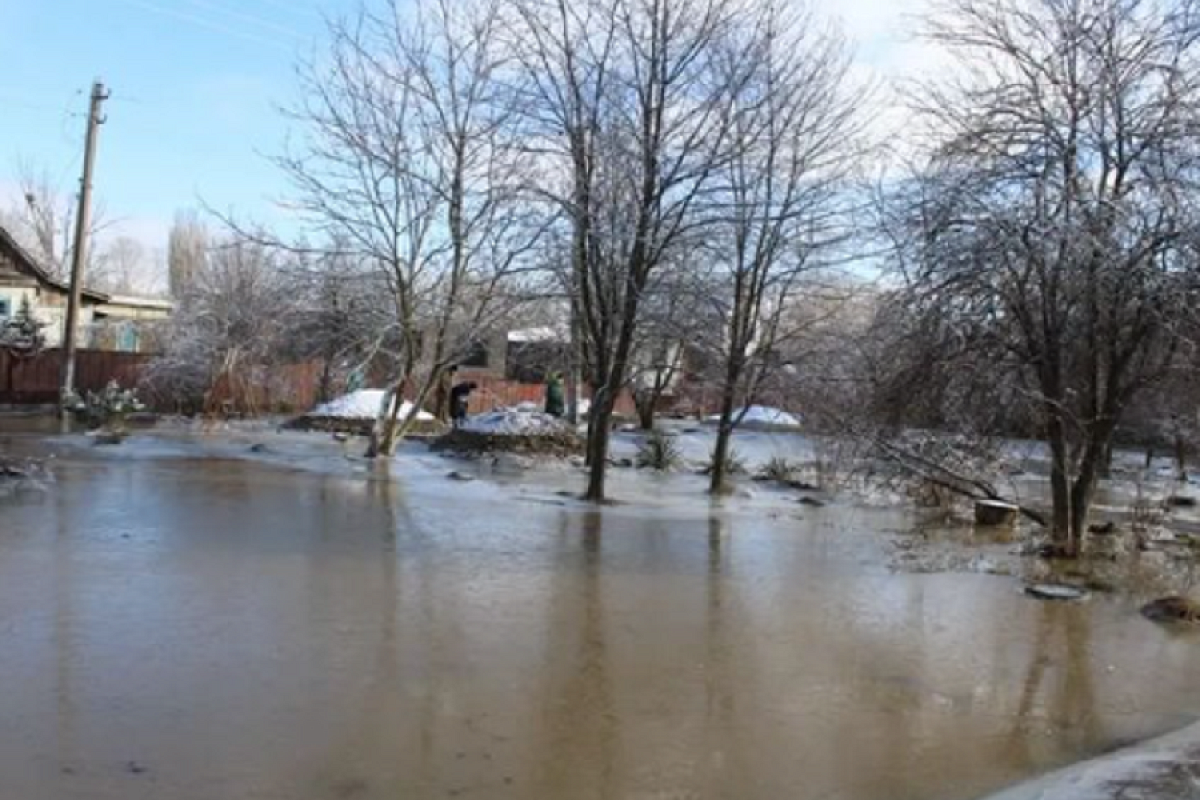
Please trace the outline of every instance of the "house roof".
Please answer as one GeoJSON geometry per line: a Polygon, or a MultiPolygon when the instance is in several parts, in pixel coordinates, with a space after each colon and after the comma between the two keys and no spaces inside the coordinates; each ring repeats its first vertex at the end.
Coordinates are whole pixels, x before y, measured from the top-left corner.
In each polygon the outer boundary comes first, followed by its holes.
{"type": "MultiPolygon", "coordinates": [[[[69,286],[51,276],[37,261],[11,234],[6,228],[0,225],[0,248],[11,252],[16,258],[18,268],[28,273],[40,283],[63,293],[69,293],[69,286]]],[[[88,299],[102,303],[110,300],[107,294],[83,287],[82,295],[88,299]]]]}
{"type": "Polygon", "coordinates": [[[108,305],[150,310],[171,311],[175,310],[175,302],[164,298],[133,295],[125,295],[115,294],[109,296],[106,302],[108,305]]]}

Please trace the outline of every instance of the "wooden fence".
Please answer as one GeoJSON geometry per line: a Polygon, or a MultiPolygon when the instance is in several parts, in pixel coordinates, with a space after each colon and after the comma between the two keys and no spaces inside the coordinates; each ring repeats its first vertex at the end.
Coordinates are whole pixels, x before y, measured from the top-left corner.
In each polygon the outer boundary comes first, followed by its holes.
{"type": "MultiPolygon", "coordinates": [[[[541,408],[545,401],[545,388],[544,384],[523,383],[472,372],[468,369],[460,369],[458,377],[459,381],[471,381],[478,384],[478,388],[470,395],[469,408],[470,413],[478,413],[491,410],[498,407],[511,407],[530,402],[541,408]]],[[[617,400],[616,408],[617,414],[630,415],[635,414],[635,407],[629,391],[622,391],[617,400]]],[[[590,391],[585,387],[581,387],[581,397],[590,398],[590,391]]]]}
{"type": "MultiPolygon", "coordinates": [[[[274,366],[231,379],[227,376],[221,378],[208,394],[210,409],[186,409],[177,407],[171,398],[158,396],[143,385],[143,378],[154,355],[81,349],[77,354],[76,387],[81,391],[98,391],[114,379],[123,387],[143,388],[142,399],[159,411],[195,411],[253,413],[273,412],[300,413],[317,403],[322,370],[319,362],[274,366]]],[[[64,355],[56,348],[31,356],[20,356],[0,349],[0,405],[54,404],[58,403],[64,355]]],[[[477,413],[499,407],[530,403],[542,406],[546,391],[542,384],[521,383],[463,369],[457,379],[476,381],[480,387],[471,395],[470,412],[477,413]]],[[[623,392],[617,403],[618,413],[633,414],[633,404],[628,392],[623,392]]]]}
{"type": "MultiPolygon", "coordinates": [[[[23,356],[0,349],[0,405],[53,404],[59,400],[64,355],[62,350],[45,350],[35,355],[23,356]]],[[[146,354],[88,350],[77,351],[75,386],[82,391],[96,391],[105,387],[112,379],[124,387],[136,387],[151,356],[146,354]]]]}

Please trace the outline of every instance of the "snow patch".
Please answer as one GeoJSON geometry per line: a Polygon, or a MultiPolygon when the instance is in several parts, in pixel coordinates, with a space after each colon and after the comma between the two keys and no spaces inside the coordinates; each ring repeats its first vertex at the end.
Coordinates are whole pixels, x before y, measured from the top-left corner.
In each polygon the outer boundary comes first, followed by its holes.
{"type": "MultiPolygon", "coordinates": [[[[746,408],[735,409],[732,416],[736,421],[740,415],[742,424],[749,424],[768,425],[784,427],[799,427],[801,423],[798,417],[781,409],[767,406],[753,405],[746,408]]],[[[720,415],[712,415],[706,419],[710,422],[720,422],[720,415]]]]}
{"type": "Polygon", "coordinates": [[[1194,725],[1176,733],[1067,768],[992,796],[991,800],[1115,800],[1122,797],[1157,798],[1164,799],[1194,797],[1194,776],[1200,764],[1200,725],[1194,725]],[[1123,790],[1133,787],[1139,790],[1134,796],[1123,790]]]}
{"type": "MultiPolygon", "coordinates": [[[[364,389],[347,394],[327,403],[318,406],[307,416],[347,419],[376,419],[383,409],[387,391],[378,389],[364,389]]],[[[413,407],[410,402],[404,401],[401,406],[400,419],[405,419],[411,412],[413,407]]],[[[432,421],[435,416],[423,410],[417,413],[418,421],[432,421]]]]}
{"type": "Polygon", "coordinates": [[[557,417],[538,411],[512,410],[497,410],[468,418],[461,429],[473,433],[492,435],[532,436],[560,434],[570,431],[570,427],[557,417]]]}
{"type": "Polygon", "coordinates": [[[530,343],[553,342],[562,339],[559,335],[553,328],[547,327],[538,327],[522,330],[510,331],[507,335],[507,341],[513,343],[530,343]]]}

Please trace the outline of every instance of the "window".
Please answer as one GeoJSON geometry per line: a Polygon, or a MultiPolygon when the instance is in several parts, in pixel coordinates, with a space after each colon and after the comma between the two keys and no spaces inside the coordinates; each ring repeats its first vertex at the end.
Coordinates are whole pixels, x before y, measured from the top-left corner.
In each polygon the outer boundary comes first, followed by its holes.
{"type": "Polygon", "coordinates": [[[10,298],[5,296],[0,296],[0,319],[4,319],[10,317],[12,313],[12,302],[10,298]]]}
{"type": "Polygon", "coordinates": [[[139,346],[139,341],[138,330],[135,324],[131,323],[125,323],[118,328],[117,341],[117,350],[121,352],[138,352],[139,346]]]}

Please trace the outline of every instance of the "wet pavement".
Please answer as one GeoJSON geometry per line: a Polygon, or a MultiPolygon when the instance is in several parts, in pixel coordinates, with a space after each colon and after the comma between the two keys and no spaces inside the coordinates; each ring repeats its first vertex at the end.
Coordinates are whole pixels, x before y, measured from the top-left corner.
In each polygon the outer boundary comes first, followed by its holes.
{"type": "MultiPolygon", "coordinates": [[[[699,493],[685,506],[628,504],[598,512],[547,491],[516,492],[514,483],[447,481],[445,462],[423,457],[387,470],[271,441],[275,459],[197,458],[190,445],[149,440],[93,450],[58,446],[49,487],[0,497],[0,795],[25,800],[88,798],[132,800],[466,798],[706,798],[832,800],[967,800],[1070,762],[1180,727],[1200,717],[1200,637],[1172,632],[1140,619],[1133,599],[1099,596],[1075,605],[1026,598],[1013,580],[993,575],[897,575],[887,568],[886,533],[909,523],[901,511],[834,506],[790,511],[743,502],[712,514],[699,493]]],[[[42,439],[0,435],[0,452],[41,452],[42,439]]]]}

